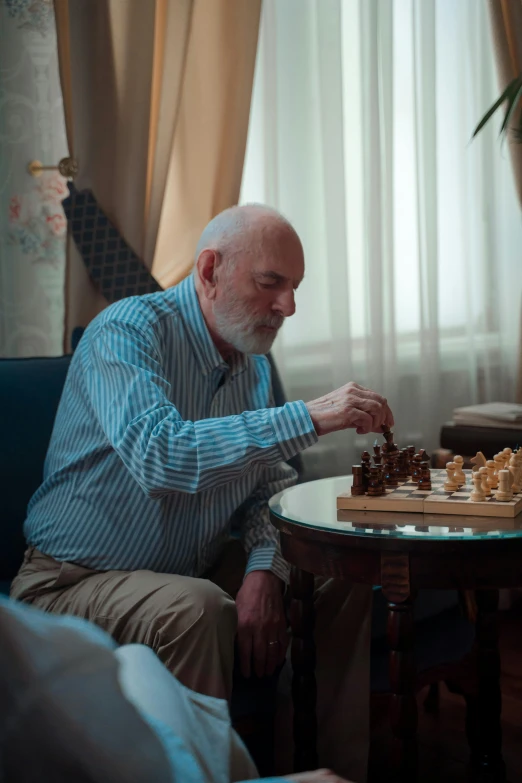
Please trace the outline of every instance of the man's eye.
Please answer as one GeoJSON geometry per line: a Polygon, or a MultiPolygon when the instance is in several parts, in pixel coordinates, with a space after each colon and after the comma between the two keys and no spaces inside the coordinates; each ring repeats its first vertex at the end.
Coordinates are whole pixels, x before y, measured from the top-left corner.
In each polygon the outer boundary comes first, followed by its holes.
{"type": "Polygon", "coordinates": [[[277,283],[274,282],[270,283],[260,283],[260,286],[263,288],[267,289],[274,288],[276,284],[277,283]]]}

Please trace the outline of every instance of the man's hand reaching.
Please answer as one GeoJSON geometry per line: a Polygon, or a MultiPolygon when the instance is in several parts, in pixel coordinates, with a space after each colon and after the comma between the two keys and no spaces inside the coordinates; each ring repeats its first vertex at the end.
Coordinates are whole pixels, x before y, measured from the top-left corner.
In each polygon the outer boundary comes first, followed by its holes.
{"type": "Polygon", "coordinates": [[[258,677],[271,675],[284,660],[288,643],[287,625],[284,609],[281,580],[269,571],[252,571],[245,578],[236,598],[238,617],[238,642],[242,676],[249,677],[253,670],[258,677]]]}
{"type": "Polygon", "coordinates": [[[394,422],[393,416],[386,399],[380,395],[355,383],[351,382],[344,386],[322,397],[307,403],[307,407],[315,429],[318,435],[322,435],[348,428],[355,428],[358,434],[365,434],[371,432],[381,432],[393,428],[394,422]]]}

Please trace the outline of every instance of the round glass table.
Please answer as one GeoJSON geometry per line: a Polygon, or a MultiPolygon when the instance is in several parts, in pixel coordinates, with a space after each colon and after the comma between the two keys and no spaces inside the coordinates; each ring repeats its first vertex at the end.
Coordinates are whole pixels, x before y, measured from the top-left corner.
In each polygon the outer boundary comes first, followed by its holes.
{"type": "Polygon", "coordinates": [[[314,768],[317,758],[316,751],[314,609],[313,604],[314,574],[353,582],[381,586],[388,605],[388,640],[390,649],[391,723],[393,738],[391,769],[400,781],[417,780],[417,763],[414,634],[413,610],[416,590],[426,588],[474,590],[476,606],[476,658],[477,704],[474,731],[469,733],[474,780],[504,782],[505,774],[501,745],[501,724],[500,661],[497,642],[498,588],[522,587],[522,517],[490,517],[354,510],[337,510],[337,496],[351,490],[351,476],[317,480],[291,487],[272,497],[269,503],[271,521],[280,533],[282,554],[291,565],[291,610],[294,708],[297,718],[294,724],[295,771],[314,768]]]}

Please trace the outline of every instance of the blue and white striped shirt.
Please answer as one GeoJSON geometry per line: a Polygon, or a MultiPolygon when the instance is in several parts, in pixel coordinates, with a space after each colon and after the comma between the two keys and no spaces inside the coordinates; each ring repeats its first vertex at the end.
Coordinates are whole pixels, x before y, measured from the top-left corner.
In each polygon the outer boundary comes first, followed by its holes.
{"type": "Polygon", "coordinates": [[[270,368],[266,357],[237,355],[230,365],[223,360],[209,335],[195,289],[192,275],[177,286],[160,293],[122,300],[105,309],[87,328],[72,359],[59,406],[44,469],[44,481],[30,501],[24,530],[28,543],[59,561],[70,561],[98,570],[149,570],[199,577],[215,562],[230,531],[231,516],[237,511],[247,558],[247,571],[269,569],[285,580],[289,570],[280,553],[277,533],[270,523],[267,502],[271,495],[296,482],[296,474],[284,461],[318,440],[305,404],[299,400],[275,409],[272,402],[270,368]]]}

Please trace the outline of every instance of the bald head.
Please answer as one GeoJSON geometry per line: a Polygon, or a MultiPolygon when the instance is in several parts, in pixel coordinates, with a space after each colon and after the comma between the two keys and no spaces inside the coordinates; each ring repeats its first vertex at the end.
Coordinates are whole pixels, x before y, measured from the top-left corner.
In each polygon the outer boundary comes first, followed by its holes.
{"type": "Polygon", "coordinates": [[[223,262],[229,262],[241,255],[259,254],[264,248],[281,239],[291,239],[300,245],[299,237],[289,222],[276,210],[263,205],[251,204],[242,206],[235,206],[225,210],[212,219],[203,231],[197,246],[195,255],[196,261],[204,250],[212,250],[219,253],[223,262]]]}
{"type": "Polygon", "coordinates": [[[195,283],[200,305],[211,336],[224,357],[232,350],[248,353],[267,353],[285,318],[292,315],[295,310],[294,293],[304,275],[303,249],[298,236],[288,221],[273,209],[260,205],[247,205],[228,209],[214,218],[203,231],[196,250],[195,283]]]}

